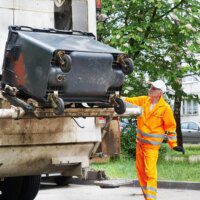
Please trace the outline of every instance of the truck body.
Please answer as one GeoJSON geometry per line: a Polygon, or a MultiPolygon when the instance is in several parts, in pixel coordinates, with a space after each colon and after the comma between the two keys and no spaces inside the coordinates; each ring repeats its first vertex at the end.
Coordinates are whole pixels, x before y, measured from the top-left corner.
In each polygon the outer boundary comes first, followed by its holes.
{"type": "MultiPolygon", "coordinates": [[[[35,106],[33,114],[24,114],[24,108],[13,106],[12,102],[15,96],[9,101],[5,93],[9,86],[0,95],[0,175],[1,180],[0,189],[2,192],[0,199],[27,200],[33,200],[38,192],[40,179],[40,174],[46,174],[59,173],[63,176],[67,177],[72,176],[85,176],[89,165],[89,160],[92,154],[94,154],[100,143],[103,135],[105,131],[102,132],[102,127],[95,118],[105,116],[107,120],[105,127],[106,129],[115,113],[113,108],[78,107],[74,106],[64,110],[60,116],[56,115],[52,108],[47,107],[43,108],[35,106]]],[[[0,64],[3,65],[5,46],[8,47],[6,43],[8,36],[8,26],[12,25],[21,26],[30,26],[34,28],[47,28],[67,30],[78,30],[84,32],[91,32],[96,35],[96,0],[32,0],[0,0],[0,15],[1,19],[0,26],[0,64]]],[[[36,104],[32,98],[30,105],[36,104]]],[[[25,104],[19,100],[18,103],[25,104]]],[[[11,79],[7,78],[8,82],[11,79]]],[[[30,100],[26,99],[27,103],[30,100]]]]}
{"type": "MultiPolygon", "coordinates": [[[[45,117],[51,115],[53,111],[48,111],[48,114],[42,119],[32,117],[20,119],[16,119],[13,115],[7,115],[0,119],[0,125],[1,129],[0,134],[0,177],[5,179],[1,183],[0,189],[2,192],[0,199],[28,199],[32,200],[36,196],[38,189],[39,175],[44,174],[59,173],[65,176],[82,176],[84,172],[89,166],[89,157],[96,143],[101,142],[101,127],[95,123],[95,115],[99,115],[95,112],[92,116],[90,111],[87,117],[87,112],[73,110],[67,113],[65,117],[45,117]],[[31,195],[24,194],[25,186],[20,182],[27,182],[27,177],[36,184],[30,186],[25,189],[33,191],[31,195]],[[15,192],[14,196],[5,196],[4,193],[6,190],[10,193],[15,192]],[[10,182],[15,186],[10,188],[10,182]],[[84,112],[86,116],[84,119],[82,114],[84,112]],[[18,189],[15,188],[21,183],[18,189]],[[82,127],[80,128],[77,123],[82,127]]],[[[13,25],[20,25],[29,26],[37,28],[44,28],[73,29],[92,32],[96,35],[96,3],[94,0],[82,1],[72,1],[34,0],[0,0],[0,15],[1,19],[0,26],[0,62],[2,67],[4,52],[8,35],[8,26],[13,25]]],[[[3,111],[12,109],[10,103],[2,97],[0,99],[0,109],[3,117],[3,111]]]]}

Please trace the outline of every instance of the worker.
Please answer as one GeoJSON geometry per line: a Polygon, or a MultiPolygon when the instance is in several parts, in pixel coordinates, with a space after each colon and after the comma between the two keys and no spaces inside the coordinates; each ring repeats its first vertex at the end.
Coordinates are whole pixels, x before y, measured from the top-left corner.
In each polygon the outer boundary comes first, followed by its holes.
{"type": "Polygon", "coordinates": [[[145,200],[155,200],[157,192],[157,165],[158,153],[166,133],[168,144],[173,150],[182,152],[184,155],[184,148],[177,145],[176,124],[173,114],[173,112],[168,103],[164,100],[163,95],[166,91],[166,85],[162,80],[158,80],[150,83],[151,86],[148,93],[148,96],[130,97],[122,97],[123,101],[142,107],[142,112],[141,116],[138,116],[137,123],[136,148],[136,169],[138,178],[145,200]]]}

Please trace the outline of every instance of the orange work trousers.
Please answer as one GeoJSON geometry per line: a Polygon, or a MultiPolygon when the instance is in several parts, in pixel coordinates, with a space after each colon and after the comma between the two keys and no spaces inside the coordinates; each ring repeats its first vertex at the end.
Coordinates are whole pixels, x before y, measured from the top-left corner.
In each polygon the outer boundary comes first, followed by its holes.
{"type": "Polygon", "coordinates": [[[137,143],[136,146],[136,168],[137,174],[139,181],[145,200],[154,200],[156,199],[157,189],[157,168],[156,166],[158,158],[158,152],[159,150],[152,148],[144,144],[137,143]]]}

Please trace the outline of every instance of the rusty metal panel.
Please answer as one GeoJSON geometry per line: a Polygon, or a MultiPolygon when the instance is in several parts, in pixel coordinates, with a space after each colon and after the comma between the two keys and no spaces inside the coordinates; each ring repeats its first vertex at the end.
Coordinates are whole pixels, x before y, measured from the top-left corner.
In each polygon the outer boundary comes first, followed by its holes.
{"type": "MultiPolygon", "coordinates": [[[[114,109],[112,108],[67,108],[69,109],[65,109],[64,113],[61,115],[59,116],[62,117],[91,117],[106,116],[110,116],[114,115],[114,109]]],[[[37,117],[42,118],[46,117],[47,118],[56,117],[56,116],[52,111],[52,109],[36,109],[34,113],[37,117]]]]}
{"type": "MultiPolygon", "coordinates": [[[[90,151],[94,144],[84,143],[81,144],[50,145],[36,146],[22,146],[4,147],[0,147],[0,177],[24,176],[25,175],[35,175],[44,173],[48,174],[49,173],[65,173],[65,171],[69,171],[73,169],[73,167],[79,164],[84,168],[89,166],[89,162],[88,155],[90,151]]],[[[76,175],[75,173],[70,175],[76,175]]]]}
{"type": "Polygon", "coordinates": [[[118,117],[115,117],[111,122],[109,126],[108,132],[107,132],[102,140],[102,142],[99,151],[101,151],[106,155],[113,157],[114,156],[119,155],[120,151],[120,130],[118,117]]]}
{"type": "MultiPolygon", "coordinates": [[[[19,119],[20,120],[10,119],[0,119],[0,125],[1,129],[0,136],[0,146],[25,145],[48,144],[54,144],[75,143],[90,142],[92,143],[101,141],[101,131],[100,127],[96,126],[94,117],[86,118],[78,118],[74,119],[70,117],[59,117],[39,119],[29,116],[29,118],[19,119]]],[[[6,103],[6,101],[0,101],[0,108],[9,108],[9,104],[6,103]]]]}
{"type": "Polygon", "coordinates": [[[1,129],[0,136],[0,146],[15,145],[41,144],[75,143],[84,142],[99,142],[101,139],[101,135],[100,128],[95,127],[94,118],[81,119],[76,119],[84,128],[78,127],[76,123],[70,118],[54,118],[38,120],[39,119],[22,119],[18,120],[8,119],[0,119],[0,125],[1,129]]]}

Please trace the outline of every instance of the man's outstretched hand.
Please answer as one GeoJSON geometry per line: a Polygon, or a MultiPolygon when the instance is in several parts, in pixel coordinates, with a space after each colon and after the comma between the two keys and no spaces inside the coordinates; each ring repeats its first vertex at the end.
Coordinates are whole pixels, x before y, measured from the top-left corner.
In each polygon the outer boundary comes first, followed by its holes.
{"type": "Polygon", "coordinates": [[[179,152],[182,152],[182,154],[185,154],[185,152],[184,148],[180,146],[177,146],[172,149],[179,152]]]}

